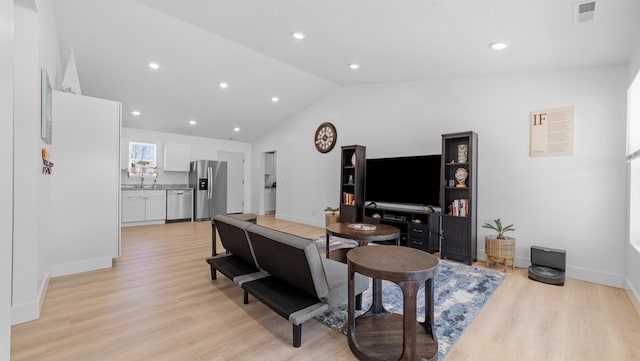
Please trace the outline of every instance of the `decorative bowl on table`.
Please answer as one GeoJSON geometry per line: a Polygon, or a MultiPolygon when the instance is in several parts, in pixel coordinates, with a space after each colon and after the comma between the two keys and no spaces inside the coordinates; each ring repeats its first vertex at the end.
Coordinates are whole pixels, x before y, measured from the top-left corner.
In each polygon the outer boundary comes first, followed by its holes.
{"type": "Polygon", "coordinates": [[[355,230],[368,231],[372,231],[376,229],[376,226],[372,224],[362,223],[351,223],[353,224],[349,224],[348,227],[355,230]]]}

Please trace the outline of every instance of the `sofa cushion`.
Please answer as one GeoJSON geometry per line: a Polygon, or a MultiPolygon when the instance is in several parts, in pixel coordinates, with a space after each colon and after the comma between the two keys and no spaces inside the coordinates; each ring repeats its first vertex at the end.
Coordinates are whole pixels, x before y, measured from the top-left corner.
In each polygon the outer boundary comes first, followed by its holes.
{"type": "Polygon", "coordinates": [[[242,287],[248,292],[283,317],[287,319],[294,324],[298,325],[326,311],[329,308],[327,304],[291,285],[273,276],[268,276],[263,278],[243,283],[242,287]]]}
{"type": "Polygon", "coordinates": [[[221,242],[226,251],[257,267],[250,244],[247,237],[246,230],[252,223],[235,219],[235,218],[225,215],[216,215],[213,220],[220,236],[221,242]]]}
{"type": "Polygon", "coordinates": [[[219,255],[207,258],[207,262],[226,277],[236,282],[237,277],[260,272],[260,270],[252,263],[250,263],[232,254],[228,255],[224,254],[219,254],[219,255]]]}
{"type": "Polygon", "coordinates": [[[246,229],[259,268],[280,279],[300,289],[310,295],[326,302],[328,298],[329,289],[322,262],[317,246],[313,240],[308,239],[284,232],[271,229],[257,225],[251,225],[246,229]]]}
{"type": "MultiPolygon", "coordinates": [[[[332,307],[348,303],[348,270],[347,265],[341,262],[326,258],[323,257],[322,260],[329,288],[329,293],[326,302],[332,307]]],[[[369,288],[370,278],[355,272],[354,279],[354,292],[357,296],[369,288]]]]}

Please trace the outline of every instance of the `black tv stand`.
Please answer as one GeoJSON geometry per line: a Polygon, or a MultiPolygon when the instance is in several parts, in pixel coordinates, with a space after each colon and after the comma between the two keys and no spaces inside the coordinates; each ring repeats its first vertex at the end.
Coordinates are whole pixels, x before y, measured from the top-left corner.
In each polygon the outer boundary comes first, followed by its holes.
{"type": "Polygon", "coordinates": [[[400,245],[420,249],[431,253],[440,251],[439,238],[439,226],[440,210],[438,207],[426,206],[417,206],[397,204],[377,204],[371,201],[364,209],[363,221],[367,223],[379,223],[392,225],[401,229],[400,245]]]}

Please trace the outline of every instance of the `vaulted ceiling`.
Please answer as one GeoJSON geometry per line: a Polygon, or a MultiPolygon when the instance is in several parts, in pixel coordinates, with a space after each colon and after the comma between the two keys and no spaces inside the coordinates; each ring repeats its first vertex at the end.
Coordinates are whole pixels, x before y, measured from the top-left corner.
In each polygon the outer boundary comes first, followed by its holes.
{"type": "Polygon", "coordinates": [[[595,0],[595,9],[578,16],[578,0],[281,0],[273,1],[247,0],[54,0],[54,5],[63,67],[73,49],[82,94],[119,101],[123,104],[123,126],[214,138],[251,142],[339,86],[355,84],[423,80],[434,78],[498,74],[584,67],[627,64],[640,32],[640,0],[595,0]],[[489,43],[505,40],[511,46],[501,51],[491,50],[489,43]],[[306,36],[301,41],[292,37],[293,32],[301,32],[306,36]],[[158,70],[149,69],[151,61],[160,65],[158,70]],[[357,64],[361,67],[354,71],[349,64],[357,64]]]}

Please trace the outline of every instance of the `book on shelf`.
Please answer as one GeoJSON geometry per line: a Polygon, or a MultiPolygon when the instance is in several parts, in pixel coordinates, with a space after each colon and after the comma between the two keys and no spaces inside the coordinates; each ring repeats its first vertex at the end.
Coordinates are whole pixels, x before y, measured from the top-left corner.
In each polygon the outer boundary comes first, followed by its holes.
{"type": "Polygon", "coordinates": [[[467,199],[455,199],[452,203],[451,207],[452,205],[451,215],[456,216],[465,217],[469,216],[469,200],[467,199]]]}
{"type": "Polygon", "coordinates": [[[355,203],[355,201],[354,194],[346,192],[343,192],[343,201],[342,199],[343,204],[350,205],[354,205],[355,203]]]}

